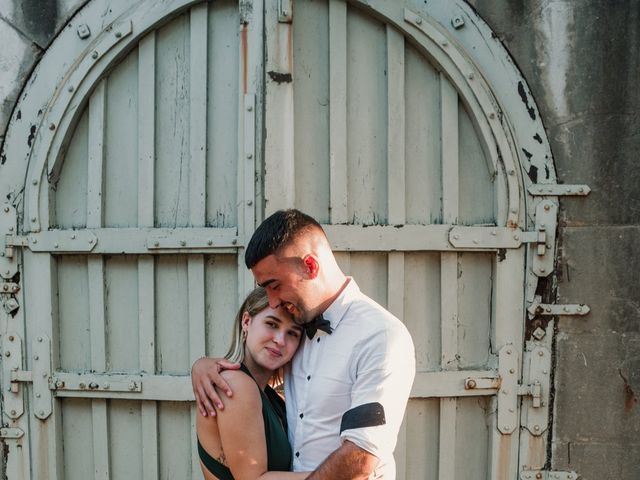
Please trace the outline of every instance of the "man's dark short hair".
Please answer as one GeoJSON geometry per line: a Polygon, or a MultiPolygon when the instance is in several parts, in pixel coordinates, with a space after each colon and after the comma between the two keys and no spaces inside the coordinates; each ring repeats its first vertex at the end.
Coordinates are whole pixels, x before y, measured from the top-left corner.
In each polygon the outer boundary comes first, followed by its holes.
{"type": "Polygon", "coordinates": [[[311,230],[318,229],[323,232],[322,228],[316,220],[310,216],[296,209],[288,209],[275,212],[261,223],[253,234],[245,251],[245,263],[248,269],[252,268],[260,261],[270,255],[275,254],[282,248],[288,245],[299,236],[311,230]]]}

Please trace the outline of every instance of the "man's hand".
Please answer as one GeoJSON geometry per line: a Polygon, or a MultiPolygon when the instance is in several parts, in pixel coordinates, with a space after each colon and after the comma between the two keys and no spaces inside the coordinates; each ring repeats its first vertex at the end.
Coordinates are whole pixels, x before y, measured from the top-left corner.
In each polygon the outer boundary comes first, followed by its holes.
{"type": "Polygon", "coordinates": [[[229,398],[234,394],[227,383],[220,374],[221,370],[233,369],[237,369],[241,366],[237,363],[232,363],[224,359],[202,357],[193,364],[191,371],[192,386],[198,409],[203,417],[210,416],[216,416],[215,408],[223,409],[224,405],[214,386],[224,391],[229,398]]]}

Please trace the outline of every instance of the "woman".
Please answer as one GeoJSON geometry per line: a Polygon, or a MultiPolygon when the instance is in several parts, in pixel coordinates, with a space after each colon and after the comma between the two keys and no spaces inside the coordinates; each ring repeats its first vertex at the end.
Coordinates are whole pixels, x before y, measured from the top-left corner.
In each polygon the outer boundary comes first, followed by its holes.
{"type": "Polygon", "coordinates": [[[241,362],[241,370],[226,370],[221,373],[234,392],[233,397],[225,401],[225,409],[217,411],[217,417],[205,416],[198,412],[196,425],[198,440],[198,450],[205,479],[234,480],[300,480],[306,478],[307,474],[288,472],[291,464],[291,449],[287,439],[284,402],[269,385],[277,379],[280,369],[291,359],[299,346],[302,330],[282,308],[273,309],[269,307],[265,290],[259,286],[247,296],[236,317],[232,344],[226,356],[231,362],[241,362]]]}

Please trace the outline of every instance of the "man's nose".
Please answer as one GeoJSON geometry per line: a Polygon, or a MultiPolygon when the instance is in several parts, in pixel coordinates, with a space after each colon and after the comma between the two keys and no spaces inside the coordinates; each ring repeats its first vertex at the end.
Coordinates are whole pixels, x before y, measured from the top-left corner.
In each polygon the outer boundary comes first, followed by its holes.
{"type": "Polygon", "coordinates": [[[281,302],[279,298],[274,292],[270,291],[267,288],[267,294],[269,307],[273,309],[275,309],[279,307],[281,302]]]}

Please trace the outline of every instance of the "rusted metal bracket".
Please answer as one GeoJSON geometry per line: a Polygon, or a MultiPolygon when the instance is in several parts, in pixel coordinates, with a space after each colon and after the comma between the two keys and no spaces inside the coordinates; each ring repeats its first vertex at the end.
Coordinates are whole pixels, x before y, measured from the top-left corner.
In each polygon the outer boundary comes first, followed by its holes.
{"type": "Polygon", "coordinates": [[[578,474],[574,471],[556,471],[534,470],[523,470],[520,474],[520,480],[577,480],[578,474]]]}
{"type": "Polygon", "coordinates": [[[591,190],[588,185],[576,185],[554,184],[533,184],[528,187],[528,192],[533,196],[585,196],[589,194],[591,190]]]}
{"type": "Polygon", "coordinates": [[[547,304],[539,303],[541,299],[538,295],[535,300],[527,309],[528,315],[530,319],[536,316],[544,315],[545,316],[559,316],[563,315],[568,316],[582,316],[587,315],[590,311],[590,307],[585,304],[547,304]]]}
{"type": "Polygon", "coordinates": [[[96,392],[100,391],[142,393],[142,376],[138,375],[108,374],[78,374],[59,372],[51,376],[49,383],[49,389],[57,391],[77,391],[96,392]]]}
{"type": "Polygon", "coordinates": [[[538,436],[547,430],[550,385],[551,353],[547,347],[532,342],[528,342],[524,360],[525,361],[524,372],[527,384],[519,386],[519,395],[531,398],[522,402],[526,420],[525,426],[532,435],[538,436]]]}
{"type": "Polygon", "coordinates": [[[292,11],[293,9],[292,0],[278,0],[278,23],[292,23],[293,18],[292,11]]]}

